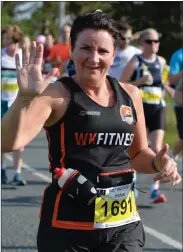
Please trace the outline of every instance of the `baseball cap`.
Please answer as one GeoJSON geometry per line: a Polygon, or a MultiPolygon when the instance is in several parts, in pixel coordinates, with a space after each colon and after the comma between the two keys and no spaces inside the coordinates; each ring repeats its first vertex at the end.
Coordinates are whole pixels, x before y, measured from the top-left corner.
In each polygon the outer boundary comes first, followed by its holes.
{"type": "Polygon", "coordinates": [[[38,35],[36,38],[36,43],[41,44],[43,44],[44,45],[46,41],[46,36],[44,35],[38,35]]]}

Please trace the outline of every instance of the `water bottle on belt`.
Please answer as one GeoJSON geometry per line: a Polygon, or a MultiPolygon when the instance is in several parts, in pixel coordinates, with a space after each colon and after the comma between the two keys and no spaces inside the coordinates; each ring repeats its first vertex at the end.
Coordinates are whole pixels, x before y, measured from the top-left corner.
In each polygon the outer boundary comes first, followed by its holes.
{"type": "Polygon", "coordinates": [[[76,201],[76,203],[79,203],[83,205],[90,205],[96,197],[97,195],[97,191],[95,188],[94,184],[85,177],[77,170],[75,170],[71,168],[66,169],[62,167],[63,168],[55,168],[54,173],[55,173],[54,177],[58,182],[59,187],[61,188],[64,195],[66,195],[76,201]]]}

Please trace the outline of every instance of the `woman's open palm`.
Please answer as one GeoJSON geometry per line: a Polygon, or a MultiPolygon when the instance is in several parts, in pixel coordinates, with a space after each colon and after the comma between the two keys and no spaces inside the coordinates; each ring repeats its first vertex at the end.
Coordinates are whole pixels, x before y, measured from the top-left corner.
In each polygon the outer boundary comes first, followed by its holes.
{"type": "Polygon", "coordinates": [[[42,44],[40,44],[37,46],[35,41],[32,41],[32,44],[30,54],[25,46],[23,46],[22,51],[22,66],[21,66],[19,57],[18,53],[16,56],[16,60],[17,80],[19,88],[19,94],[25,96],[35,96],[43,92],[43,90],[47,87],[50,82],[51,78],[55,75],[55,73],[59,70],[55,68],[43,79],[41,70],[42,68],[43,56],[43,52],[44,48],[42,44]]]}

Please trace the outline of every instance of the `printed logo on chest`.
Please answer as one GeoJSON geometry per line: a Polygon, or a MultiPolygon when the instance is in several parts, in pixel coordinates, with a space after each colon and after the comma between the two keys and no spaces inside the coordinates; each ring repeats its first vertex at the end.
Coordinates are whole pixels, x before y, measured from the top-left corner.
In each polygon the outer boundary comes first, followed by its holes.
{"type": "Polygon", "coordinates": [[[122,105],[120,108],[120,113],[122,120],[123,121],[129,124],[132,124],[133,122],[133,117],[132,110],[130,106],[122,105]]]}

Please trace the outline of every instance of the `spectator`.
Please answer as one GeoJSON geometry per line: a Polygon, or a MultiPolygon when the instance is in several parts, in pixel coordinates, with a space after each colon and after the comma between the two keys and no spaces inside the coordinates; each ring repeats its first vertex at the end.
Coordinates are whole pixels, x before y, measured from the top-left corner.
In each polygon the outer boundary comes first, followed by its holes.
{"type": "Polygon", "coordinates": [[[52,66],[57,67],[60,71],[60,75],[62,75],[65,71],[67,59],[68,61],[70,57],[70,34],[71,26],[67,24],[66,24],[61,31],[62,33],[62,42],[60,42],[52,47],[49,55],[49,59],[51,62],[52,66]]]}
{"type": "Polygon", "coordinates": [[[52,66],[49,59],[49,55],[51,50],[54,45],[54,38],[52,34],[47,34],[46,37],[45,46],[44,46],[43,61],[44,59],[43,68],[43,75],[45,75],[49,73],[52,69],[52,66]]]}

